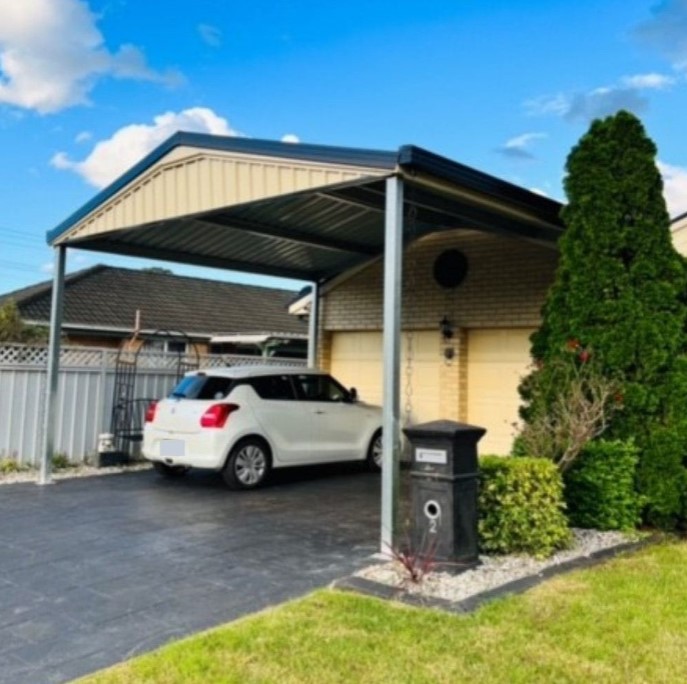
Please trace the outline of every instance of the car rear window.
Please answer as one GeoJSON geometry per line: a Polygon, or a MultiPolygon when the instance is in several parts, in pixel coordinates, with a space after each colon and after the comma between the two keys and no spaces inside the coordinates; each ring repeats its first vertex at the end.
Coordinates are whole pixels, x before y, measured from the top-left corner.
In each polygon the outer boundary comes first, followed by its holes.
{"type": "Polygon", "coordinates": [[[170,397],[175,398],[179,398],[205,400],[220,399],[225,398],[229,393],[235,384],[235,380],[231,378],[216,376],[194,375],[184,377],[171,393],[170,397]]]}

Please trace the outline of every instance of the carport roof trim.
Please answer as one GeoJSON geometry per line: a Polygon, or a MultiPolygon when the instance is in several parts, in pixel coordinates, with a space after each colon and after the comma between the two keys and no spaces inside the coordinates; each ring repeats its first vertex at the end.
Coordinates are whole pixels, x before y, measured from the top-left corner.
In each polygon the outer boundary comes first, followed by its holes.
{"type": "Polygon", "coordinates": [[[504,199],[512,203],[545,215],[556,223],[561,206],[558,202],[414,145],[403,145],[396,152],[378,150],[298,143],[294,143],[186,132],[181,131],[174,134],[52,230],[46,232],[47,243],[52,245],[80,221],[102,204],[117,193],[176,147],[185,146],[208,150],[233,152],[298,160],[373,168],[390,171],[405,170],[411,173],[424,173],[478,192],[504,199]]]}

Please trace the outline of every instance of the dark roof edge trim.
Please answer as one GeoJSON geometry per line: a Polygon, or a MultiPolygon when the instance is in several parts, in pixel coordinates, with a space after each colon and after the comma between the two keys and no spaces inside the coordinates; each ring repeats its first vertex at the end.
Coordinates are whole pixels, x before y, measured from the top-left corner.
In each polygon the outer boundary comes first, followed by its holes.
{"type": "Polygon", "coordinates": [[[670,223],[672,224],[676,223],[681,220],[687,218],[687,212],[685,212],[671,219],[670,223]]]}
{"type": "Polygon", "coordinates": [[[107,200],[114,195],[176,147],[189,146],[212,150],[244,153],[326,163],[389,169],[395,169],[397,160],[397,152],[309,144],[305,143],[288,143],[284,142],[179,131],[174,134],[53,229],[46,232],[47,243],[52,244],[78,222],[107,200]]]}
{"type": "Polygon", "coordinates": [[[505,200],[522,208],[535,212],[541,217],[556,225],[562,225],[560,217],[561,203],[485,173],[412,145],[406,145],[400,148],[398,155],[398,165],[403,169],[421,171],[478,192],[505,200]]]}

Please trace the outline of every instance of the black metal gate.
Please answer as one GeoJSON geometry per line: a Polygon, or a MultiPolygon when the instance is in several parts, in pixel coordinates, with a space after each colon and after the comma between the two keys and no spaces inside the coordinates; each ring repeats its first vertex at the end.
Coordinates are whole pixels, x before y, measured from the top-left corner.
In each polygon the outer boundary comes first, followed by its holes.
{"type": "MultiPolygon", "coordinates": [[[[116,359],[112,410],[110,428],[114,453],[123,461],[128,460],[135,444],[141,441],[143,437],[144,418],[147,406],[157,397],[136,397],[136,388],[140,356],[146,349],[146,344],[161,338],[168,340],[180,340],[185,342],[185,351],[178,351],[171,367],[175,372],[174,380],[175,384],[186,372],[197,369],[200,363],[197,347],[185,333],[176,331],[158,330],[145,338],[135,352],[125,346],[119,351],[116,359]],[[193,355],[188,351],[193,349],[193,355]]],[[[166,360],[169,361],[169,354],[165,354],[166,360]]],[[[135,336],[130,343],[137,342],[135,336]]]]}

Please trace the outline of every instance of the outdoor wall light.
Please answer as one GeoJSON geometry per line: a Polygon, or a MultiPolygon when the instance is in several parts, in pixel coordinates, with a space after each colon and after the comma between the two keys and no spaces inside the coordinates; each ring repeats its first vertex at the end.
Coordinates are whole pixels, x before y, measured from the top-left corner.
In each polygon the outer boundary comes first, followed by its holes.
{"type": "Polygon", "coordinates": [[[440,322],[440,329],[442,336],[445,342],[452,339],[454,332],[453,325],[449,319],[445,315],[440,322]]]}

